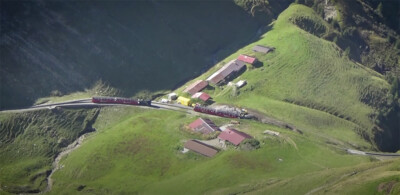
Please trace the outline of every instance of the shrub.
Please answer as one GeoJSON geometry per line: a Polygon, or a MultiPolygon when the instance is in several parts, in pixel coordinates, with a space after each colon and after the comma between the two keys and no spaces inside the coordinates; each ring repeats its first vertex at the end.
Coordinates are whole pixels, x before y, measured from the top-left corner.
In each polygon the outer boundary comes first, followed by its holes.
{"type": "Polygon", "coordinates": [[[258,140],[254,139],[248,139],[244,140],[240,145],[240,148],[243,150],[252,150],[260,148],[260,142],[258,140]]]}

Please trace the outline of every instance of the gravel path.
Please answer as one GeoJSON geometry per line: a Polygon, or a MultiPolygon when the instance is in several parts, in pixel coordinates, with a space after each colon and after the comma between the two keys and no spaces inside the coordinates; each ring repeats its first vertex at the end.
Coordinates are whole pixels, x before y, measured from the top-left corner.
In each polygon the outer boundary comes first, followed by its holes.
{"type": "Polygon", "coordinates": [[[53,182],[52,178],[51,178],[54,173],[55,172],[60,169],[62,168],[62,166],[60,167],[59,163],[62,158],[67,155],[71,152],[80,147],[87,134],[83,134],[83,135],[79,137],[79,138],[69,145],[58,155],[53,163],[53,168],[50,174],[47,179],[48,183],[47,188],[41,193],[44,193],[49,192],[52,188],[53,182]]]}

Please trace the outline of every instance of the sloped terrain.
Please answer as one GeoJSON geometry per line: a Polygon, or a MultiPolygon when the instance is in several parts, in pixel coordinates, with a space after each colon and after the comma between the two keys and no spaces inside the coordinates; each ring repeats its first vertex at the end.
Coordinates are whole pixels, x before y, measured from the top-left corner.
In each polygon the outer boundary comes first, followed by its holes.
{"type": "MultiPolygon", "coordinates": [[[[201,194],[205,193],[228,194],[261,190],[261,194],[271,190],[278,192],[289,192],[306,193],[328,181],[336,179],[342,174],[347,174],[355,166],[361,163],[370,163],[372,159],[368,157],[348,155],[344,151],[328,146],[323,146],[324,141],[316,136],[303,136],[285,129],[246,120],[240,120],[241,124],[234,127],[256,137],[261,143],[261,149],[250,151],[244,151],[230,147],[225,151],[221,151],[211,159],[191,152],[185,154],[181,153],[184,140],[195,138],[194,134],[189,134],[181,128],[198,118],[171,111],[147,110],[125,107],[127,108],[105,108],[100,114],[97,121],[94,125],[98,131],[86,140],[80,148],[69,155],[61,161],[62,169],[58,170],[53,176],[55,182],[51,194],[100,193],[130,194],[134,193],[157,194],[201,194]],[[279,137],[262,134],[265,129],[269,129],[282,133],[279,137]],[[266,191],[262,190],[268,186],[272,188],[266,191]]],[[[212,118],[217,125],[227,124],[230,119],[212,118]]]]}
{"type": "MultiPolygon", "coordinates": [[[[337,30],[310,8],[294,3],[267,27],[261,28],[260,32],[271,29],[260,37],[243,31],[258,29],[260,17],[245,24],[246,30],[233,28],[233,24],[227,23],[229,36],[218,30],[205,28],[218,26],[224,21],[234,21],[229,14],[219,21],[211,22],[215,10],[215,17],[221,17],[219,12],[238,8],[221,2],[218,12],[213,8],[203,11],[210,6],[190,8],[180,4],[168,4],[154,1],[125,6],[98,1],[94,7],[66,2],[67,8],[62,9],[51,3],[35,4],[41,8],[51,6],[43,14],[55,9],[57,21],[47,18],[52,25],[62,21],[63,12],[72,9],[93,14],[87,18],[81,18],[78,11],[73,19],[85,21],[78,26],[61,25],[71,31],[96,33],[105,35],[117,30],[133,36],[135,40],[124,45],[122,39],[105,46],[97,39],[89,44],[78,38],[85,46],[97,45],[87,62],[99,56],[99,70],[94,70],[83,63],[71,68],[82,74],[92,71],[88,78],[83,78],[82,89],[101,79],[99,91],[105,83],[111,83],[110,91],[114,92],[115,81],[121,88],[122,93],[133,94],[137,88],[130,81],[141,78],[149,79],[149,75],[174,80],[162,84],[163,88],[152,88],[152,84],[140,83],[149,90],[159,90],[168,89],[189,72],[198,75],[202,70],[191,67],[196,63],[206,64],[229,55],[196,79],[205,79],[224,64],[243,53],[257,57],[262,63],[256,66],[247,65],[247,69],[233,82],[244,79],[249,83],[240,89],[225,85],[208,87],[205,91],[211,95],[218,104],[228,104],[247,108],[292,125],[301,131],[293,131],[252,120],[240,120],[234,127],[253,136],[260,142],[260,149],[248,151],[229,146],[211,159],[192,152],[181,153],[184,142],[189,139],[202,139],[199,135],[187,132],[184,127],[199,117],[180,112],[140,108],[127,106],[106,107],[99,110],[82,110],[56,109],[29,113],[0,115],[1,136],[0,149],[0,193],[12,192],[19,193],[44,191],[53,156],[92,126],[97,131],[88,136],[80,147],[63,158],[59,163],[60,169],[52,174],[53,186],[48,194],[276,194],[399,194],[400,160],[396,159],[382,161],[372,157],[348,154],[345,149],[377,150],[381,147],[379,139],[395,152],[399,149],[396,145],[399,132],[392,120],[376,109],[396,98],[396,85],[387,83],[385,76],[351,60],[348,52],[323,38],[337,30]],[[127,48],[132,52],[138,46],[139,60],[149,63],[126,71],[125,66],[129,62],[106,64],[122,59],[135,62],[135,57],[113,56],[127,48]],[[137,31],[134,21],[113,20],[107,24],[109,18],[128,18],[133,9],[136,17],[145,18],[148,23],[141,21],[137,31]],[[268,54],[253,53],[252,48],[255,44],[275,47],[275,51],[268,54]],[[106,30],[92,26],[89,21],[105,21],[106,30]],[[189,35],[188,42],[175,41],[174,36],[189,35]],[[175,57],[176,51],[185,53],[186,62],[175,57]],[[159,18],[148,15],[149,10],[158,9],[159,18]],[[265,130],[280,132],[279,136],[263,134],[265,130]],[[164,21],[158,28],[150,24],[160,20],[164,21]],[[224,48],[217,47],[219,40],[227,44],[224,48]],[[172,15],[162,14],[164,10],[176,12],[172,15]],[[388,128],[376,122],[376,118],[387,124],[388,128]],[[209,59],[208,47],[215,49],[209,59]],[[166,31],[152,32],[153,27],[166,31]],[[174,23],[176,18],[186,22],[174,23]],[[208,37],[209,33],[216,33],[214,37],[208,37]],[[174,66],[165,67],[170,61],[174,66]],[[111,49],[118,52],[102,52],[111,49]],[[196,16],[206,17],[197,20],[196,16]],[[236,47],[240,49],[231,54],[236,47]],[[201,59],[193,56],[200,55],[201,59]]],[[[211,117],[218,126],[230,123],[231,119],[211,117]]],[[[191,81],[176,90],[179,94],[191,81]]],[[[105,43],[115,38],[104,36],[105,43]]],[[[396,115],[396,110],[391,110],[388,116],[396,115]]],[[[250,18],[247,12],[236,12],[250,18]]],[[[87,50],[79,50],[74,55],[80,54],[87,50]]],[[[1,43],[12,47],[7,41],[1,43]]],[[[6,67],[2,74],[12,68],[6,67]]],[[[35,45],[39,47],[47,44],[42,43],[35,45]]],[[[63,54],[54,48],[57,55],[63,54]]],[[[78,89],[72,86],[70,92],[78,89]]],[[[29,12],[16,12],[24,15],[29,12]]]]}
{"type": "Polygon", "coordinates": [[[239,90],[228,86],[217,87],[206,91],[218,102],[253,108],[273,117],[292,123],[302,130],[321,133],[337,138],[354,147],[368,147],[361,139],[373,142],[375,122],[374,124],[375,103],[387,101],[390,86],[380,74],[350,60],[341,49],[331,42],[327,41],[312,34],[314,32],[323,32],[318,29],[329,29],[330,25],[324,21],[310,8],[300,5],[292,5],[283,12],[273,24],[273,29],[265,34],[257,41],[239,50],[224,60],[214,68],[199,78],[205,78],[210,75],[225,62],[235,58],[240,54],[247,54],[257,57],[264,65],[259,68],[249,66],[246,72],[233,81],[246,79],[249,84],[239,90]],[[276,48],[274,52],[267,54],[254,53],[251,48],[255,45],[264,45],[271,46],[276,48]]]}
{"type": "Polygon", "coordinates": [[[38,192],[42,191],[47,185],[46,179],[51,170],[52,163],[57,154],[81,135],[87,132],[93,131],[91,124],[96,120],[98,110],[61,110],[55,109],[53,110],[46,110],[23,113],[0,113],[0,188],[7,192],[15,193],[38,192]]]}

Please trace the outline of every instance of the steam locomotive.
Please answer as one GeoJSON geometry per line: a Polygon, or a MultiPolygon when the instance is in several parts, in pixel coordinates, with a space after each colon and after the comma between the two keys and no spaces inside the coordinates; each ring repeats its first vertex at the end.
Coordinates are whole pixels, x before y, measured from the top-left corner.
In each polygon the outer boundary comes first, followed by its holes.
{"type": "Polygon", "coordinates": [[[242,112],[236,111],[218,110],[218,109],[206,107],[198,105],[195,105],[194,107],[194,111],[203,113],[207,114],[214,115],[227,118],[244,118],[248,119],[252,117],[247,112],[243,111],[242,112]]]}

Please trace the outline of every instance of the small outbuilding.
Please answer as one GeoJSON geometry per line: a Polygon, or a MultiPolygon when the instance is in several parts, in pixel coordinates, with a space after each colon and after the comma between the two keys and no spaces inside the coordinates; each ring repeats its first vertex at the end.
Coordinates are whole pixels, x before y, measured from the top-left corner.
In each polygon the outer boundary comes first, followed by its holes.
{"type": "Polygon", "coordinates": [[[190,106],[190,102],[191,103],[189,98],[184,98],[186,97],[179,96],[177,100],[178,103],[186,106],[190,106]]]}
{"type": "Polygon", "coordinates": [[[201,142],[197,140],[189,140],[184,144],[184,148],[188,149],[200,154],[208,157],[212,157],[218,153],[218,149],[214,147],[207,144],[201,142]]]}
{"type": "Polygon", "coordinates": [[[239,81],[234,85],[239,88],[240,88],[247,84],[247,81],[245,80],[241,80],[239,81]]]}
{"type": "Polygon", "coordinates": [[[257,59],[253,57],[242,54],[237,58],[237,59],[243,62],[251,64],[255,64],[257,61],[257,59]]]}
{"type": "Polygon", "coordinates": [[[193,130],[194,131],[199,132],[204,134],[208,134],[216,131],[220,131],[219,127],[214,124],[210,119],[206,119],[200,118],[189,124],[189,128],[193,130]]]}
{"type": "Polygon", "coordinates": [[[203,80],[199,80],[195,82],[187,87],[183,92],[184,92],[188,93],[192,95],[202,90],[206,87],[207,87],[208,83],[208,82],[203,80]]]}
{"type": "Polygon", "coordinates": [[[227,141],[237,146],[238,145],[244,140],[247,139],[252,139],[253,137],[243,132],[233,129],[228,128],[219,134],[218,138],[221,140],[227,141]]]}
{"type": "Polygon", "coordinates": [[[210,95],[206,94],[208,93],[200,92],[195,93],[192,97],[194,99],[199,99],[205,102],[209,100],[211,98],[210,95]]]}
{"type": "Polygon", "coordinates": [[[265,54],[270,52],[274,50],[276,48],[266,46],[258,45],[257,45],[253,47],[253,51],[256,52],[265,53],[265,54]]]}
{"type": "Polygon", "coordinates": [[[168,96],[168,100],[172,101],[170,100],[176,100],[177,98],[177,94],[175,93],[170,93],[166,96],[168,96]]]}

